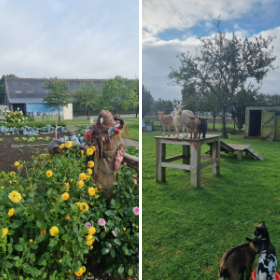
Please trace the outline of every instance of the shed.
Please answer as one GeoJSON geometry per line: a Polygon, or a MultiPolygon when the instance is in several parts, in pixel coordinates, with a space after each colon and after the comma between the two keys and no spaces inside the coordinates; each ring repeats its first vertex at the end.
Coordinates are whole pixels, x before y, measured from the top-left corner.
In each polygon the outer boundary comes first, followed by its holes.
{"type": "Polygon", "coordinates": [[[280,106],[247,106],[245,110],[245,137],[258,136],[263,139],[280,141],[280,106]]]}

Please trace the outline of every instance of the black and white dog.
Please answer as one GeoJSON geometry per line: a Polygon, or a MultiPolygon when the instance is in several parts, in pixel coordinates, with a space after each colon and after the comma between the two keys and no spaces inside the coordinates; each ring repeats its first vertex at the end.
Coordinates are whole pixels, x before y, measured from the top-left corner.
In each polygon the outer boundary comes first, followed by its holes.
{"type": "Polygon", "coordinates": [[[275,249],[271,242],[270,241],[269,235],[265,224],[263,221],[263,225],[257,226],[254,235],[263,239],[262,248],[257,264],[256,273],[256,280],[275,280],[275,273],[277,265],[277,261],[275,249]]]}

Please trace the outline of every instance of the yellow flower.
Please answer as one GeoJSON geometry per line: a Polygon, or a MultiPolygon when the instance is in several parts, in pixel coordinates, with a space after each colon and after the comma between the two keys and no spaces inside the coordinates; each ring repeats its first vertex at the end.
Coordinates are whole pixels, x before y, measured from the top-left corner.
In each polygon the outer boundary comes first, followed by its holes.
{"type": "Polygon", "coordinates": [[[89,161],[87,164],[89,168],[93,168],[94,166],[94,162],[93,161],[89,161]]]}
{"type": "Polygon", "coordinates": [[[12,176],[16,174],[13,170],[12,172],[10,172],[11,177],[12,176]]]}
{"type": "Polygon", "coordinates": [[[15,167],[19,166],[19,162],[17,160],[14,164],[15,167]]]}
{"type": "Polygon", "coordinates": [[[83,269],[83,273],[86,272],[86,267],[84,266],[81,268],[83,269]]]}
{"type": "Polygon", "coordinates": [[[88,235],[86,238],[86,244],[89,246],[91,246],[95,240],[95,239],[92,235],[88,235]]]}
{"type": "Polygon", "coordinates": [[[46,230],[41,229],[40,231],[40,235],[45,235],[46,234],[46,230]]]}
{"type": "Polygon", "coordinates": [[[59,147],[59,149],[63,150],[65,147],[64,143],[63,145],[62,143],[59,147]]]}
{"type": "Polygon", "coordinates": [[[76,272],[75,273],[76,276],[81,276],[84,272],[83,268],[82,267],[76,272]]]}
{"type": "Polygon", "coordinates": [[[2,228],[2,238],[3,238],[7,235],[8,231],[8,228],[2,228]]]}
{"type": "Polygon", "coordinates": [[[50,234],[51,236],[55,236],[56,233],[59,233],[59,229],[55,226],[50,229],[50,234]]]}
{"type": "Polygon", "coordinates": [[[23,164],[21,164],[20,166],[22,169],[23,165],[23,164]]]}
{"type": "Polygon", "coordinates": [[[66,220],[70,221],[68,220],[71,220],[71,218],[72,217],[68,216],[67,215],[66,220]]]}
{"type": "Polygon", "coordinates": [[[20,172],[21,168],[19,167],[18,166],[17,171],[20,172]]]}
{"type": "Polygon", "coordinates": [[[137,229],[140,227],[136,226],[137,229]]]}
{"type": "Polygon", "coordinates": [[[41,154],[40,157],[42,159],[44,159],[44,154],[41,154]]]}
{"type": "Polygon", "coordinates": [[[88,174],[92,175],[92,169],[88,168],[87,171],[88,174]]]}
{"type": "Polygon", "coordinates": [[[91,246],[90,249],[91,251],[93,248],[93,246],[91,246]]]}
{"type": "Polygon", "coordinates": [[[92,148],[88,148],[87,150],[87,154],[90,155],[92,155],[94,151],[93,150],[92,148]]]}
{"type": "Polygon", "coordinates": [[[1,189],[5,189],[5,187],[3,186],[1,186],[1,189]]]}
{"type": "Polygon", "coordinates": [[[95,227],[90,227],[88,231],[88,235],[92,235],[96,233],[96,231],[95,227]]]}
{"type": "Polygon", "coordinates": [[[28,240],[32,243],[33,241],[33,239],[28,240]]]}
{"type": "Polygon", "coordinates": [[[88,211],[89,209],[89,207],[87,203],[84,202],[79,205],[81,206],[79,206],[81,211],[88,211]]]}
{"type": "Polygon", "coordinates": [[[11,201],[15,203],[18,203],[22,198],[22,197],[20,193],[16,191],[12,191],[9,195],[10,196],[8,196],[11,201]]]}
{"type": "Polygon", "coordinates": [[[85,173],[81,173],[80,175],[79,173],[79,179],[81,180],[85,180],[86,178],[86,174],[85,173]]]}
{"type": "Polygon", "coordinates": [[[69,199],[69,193],[66,192],[62,194],[61,197],[63,201],[65,201],[69,199]]]}
{"type": "Polygon", "coordinates": [[[95,193],[95,189],[92,187],[91,186],[88,190],[88,192],[89,196],[93,196],[95,193]]]}
{"type": "Polygon", "coordinates": [[[123,231],[126,231],[126,229],[127,228],[123,227],[123,231]]]}
{"type": "Polygon", "coordinates": [[[100,195],[95,195],[96,200],[99,196],[100,195]]]}
{"type": "Polygon", "coordinates": [[[86,181],[90,181],[91,178],[88,174],[86,177],[86,181]]]}
{"type": "Polygon", "coordinates": [[[84,155],[84,150],[79,151],[81,152],[81,155],[84,155]]]}
{"type": "Polygon", "coordinates": [[[13,181],[9,180],[10,184],[12,184],[12,182],[13,181]]]}
{"type": "Polygon", "coordinates": [[[81,203],[80,202],[78,202],[76,203],[74,204],[79,208],[81,203]]]}
{"type": "Polygon", "coordinates": [[[65,147],[69,149],[70,148],[71,148],[73,144],[72,143],[71,141],[67,141],[65,145],[65,147]]]}
{"type": "Polygon", "coordinates": [[[8,212],[8,214],[10,217],[13,216],[15,211],[14,208],[11,208],[8,212]]]}
{"type": "Polygon", "coordinates": [[[80,188],[82,188],[84,186],[84,182],[81,180],[80,179],[77,183],[77,187],[80,188]]]}
{"type": "Polygon", "coordinates": [[[73,182],[74,179],[70,179],[70,182],[73,182]]]}
{"type": "Polygon", "coordinates": [[[65,183],[65,187],[68,191],[70,187],[69,183],[65,183]]]}
{"type": "Polygon", "coordinates": [[[53,173],[52,171],[48,170],[46,173],[47,178],[48,177],[51,177],[53,173]]]}

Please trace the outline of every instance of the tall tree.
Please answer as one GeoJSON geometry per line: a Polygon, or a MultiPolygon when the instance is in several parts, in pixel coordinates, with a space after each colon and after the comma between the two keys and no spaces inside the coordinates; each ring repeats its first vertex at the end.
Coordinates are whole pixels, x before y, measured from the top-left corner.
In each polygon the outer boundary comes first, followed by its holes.
{"type": "Polygon", "coordinates": [[[76,106],[84,108],[87,112],[87,118],[89,121],[90,117],[89,116],[90,110],[101,109],[100,107],[101,93],[101,87],[96,85],[93,81],[89,81],[91,82],[86,82],[82,83],[79,89],[78,89],[72,94],[73,102],[76,106]]]}
{"type": "Polygon", "coordinates": [[[149,90],[143,85],[142,86],[142,117],[144,118],[150,110],[150,107],[152,103],[153,99],[153,98],[149,90]]]}
{"type": "Polygon", "coordinates": [[[139,102],[137,95],[137,87],[139,87],[139,79],[131,80],[124,78],[120,76],[117,76],[113,79],[109,79],[105,80],[103,89],[102,98],[102,105],[104,109],[115,109],[115,113],[117,113],[117,109],[127,110],[129,108],[136,108],[139,102]]]}
{"type": "Polygon", "coordinates": [[[9,74],[7,75],[2,75],[2,77],[0,81],[0,104],[4,104],[5,102],[5,89],[4,78],[7,77],[17,78],[17,76],[13,74],[9,74]]]}
{"type": "Polygon", "coordinates": [[[46,97],[42,99],[44,102],[51,107],[57,107],[58,109],[58,119],[60,122],[60,106],[64,106],[68,107],[68,104],[72,102],[71,99],[71,95],[67,93],[67,92],[69,88],[69,84],[65,81],[67,80],[58,80],[56,76],[55,78],[45,79],[45,87],[42,87],[49,90],[46,97]]]}
{"type": "Polygon", "coordinates": [[[231,39],[226,36],[226,32],[221,32],[220,27],[220,19],[216,24],[218,29],[217,33],[210,37],[200,39],[201,43],[200,51],[194,57],[189,54],[182,54],[179,58],[181,65],[178,70],[172,69],[168,76],[172,81],[172,85],[179,85],[182,87],[190,84],[194,84],[199,92],[206,95],[210,90],[215,95],[221,109],[222,113],[223,137],[227,138],[226,125],[226,113],[236,94],[241,87],[248,79],[252,79],[259,83],[261,82],[269,71],[275,69],[272,64],[276,60],[276,56],[272,56],[273,48],[268,49],[274,37],[263,38],[262,36],[256,37],[254,41],[251,41],[247,38],[241,40],[233,33],[231,39]]]}
{"type": "Polygon", "coordinates": [[[174,107],[172,101],[168,100],[164,100],[160,98],[158,99],[160,100],[155,101],[155,107],[156,113],[158,110],[162,111],[162,109],[165,113],[166,114],[170,114],[174,109],[174,107]]]}

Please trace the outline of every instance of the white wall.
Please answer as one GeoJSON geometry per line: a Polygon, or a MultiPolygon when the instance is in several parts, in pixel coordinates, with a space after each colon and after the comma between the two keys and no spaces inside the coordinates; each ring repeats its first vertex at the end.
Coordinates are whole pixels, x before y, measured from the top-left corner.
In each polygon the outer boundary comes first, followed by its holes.
{"type": "Polygon", "coordinates": [[[68,104],[68,107],[64,106],[63,108],[64,116],[64,120],[73,120],[73,104],[71,103],[72,104],[68,104]]]}

